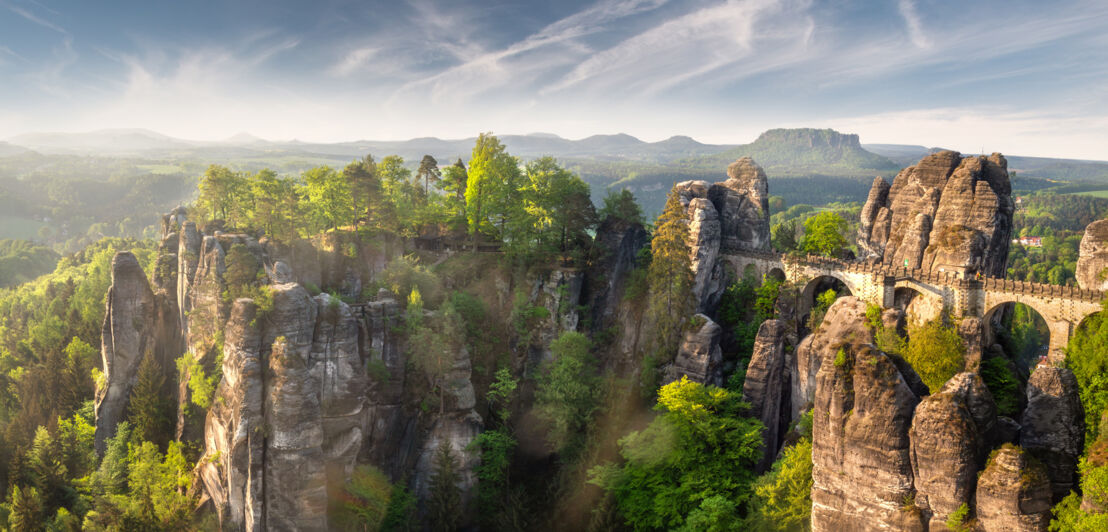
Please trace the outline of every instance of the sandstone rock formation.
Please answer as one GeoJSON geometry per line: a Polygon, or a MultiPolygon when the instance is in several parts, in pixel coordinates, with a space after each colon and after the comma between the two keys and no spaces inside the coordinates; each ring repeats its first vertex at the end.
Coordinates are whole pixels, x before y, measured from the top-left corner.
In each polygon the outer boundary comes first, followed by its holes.
{"type": "Polygon", "coordinates": [[[812,531],[880,529],[923,530],[924,524],[918,515],[903,511],[904,500],[913,494],[913,479],[908,431],[918,398],[909,388],[889,357],[869,345],[843,344],[832,354],[825,355],[818,377],[813,424],[813,450],[812,531]]]}
{"type": "Polygon", "coordinates": [[[639,251],[649,243],[649,237],[643,225],[609,217],[602,222],[597,230],[592,252],[592,258],[585,278],[582,297],[589,310],[589,323],[593,332],[600,331],[615,325],[629,274],[634,269],[639,251]]]}
{"type": "Polygon", "coordinates": [[[756,468],[759,473],[766,471],[772,466],[791,418],[789,401],[791,397],[788,357],[785,351],[785,337],[787,332],[785,323],[779,320],[766,320],[759,328],[755,341],[752,357],[748,365],[743,387],[743,400],[751,405],[750,411],[752,416],[762,421],[766,428],[763,433],[763,457],[756,468]]]}
{"type": "Polygon", "coordinates": [[[950,515],[964,504],[971,504],[977,477],[996,422],[996,410],[992,398],[980,377],[972,373],[961,373],[952,378],[939,393],[924,398],[915,410],[910,432],[912,466],[916,493],[915,501],[930,517],[930,529],[941,530],[950,515]]]}
{"type": "Polygon", "coordinates": [[[751,249],[758,250],[769,249],[770,242],[767,176],[762,169],[749,157],[742,157],[729,165],[727,171],[728,179],[723,182],[712,185],[708,191],[708,197],[714,205],[720,216],[721,234],[721,247],[725,250],[751,249]]]}
{"type": "MultiPolygon", "coordinates": [[[[444,441],[459,455],[462,496],[468,501],[474,493],[476,456],[467,448],[482,427],[472,383],[469,354],[462,350],[456,355],[444,412],[421,416],[406,379],[407,359],[398,326],[404,319],[399,305],[387,291],[378,293],[377,300],[351,306],[326,294],[312,297],[299,281],[314,278],[323,289],[362,295],[363,286],[401,247],[352,246],[346,235],[330,235],[331,241],[314,244],[304,241],[283,245],[245,235],[219,232],[202,233],[180,208],[163,218],[163,235],[150,283],[133,255],[121,252],[114,261],[103,336],[105,384],[98,394],[96,444],[101,451],[125,412],[140,361],[153,355],[179,390],[178,438],[205,446],[197,471],[205,494],[216,509],[224,530],[326,530],[332,528],[327,506],[358,464],[374,464],[396,481],[407,481],[420,494],[426,495],[433,451],[444,441]],[[188,371],[179,380],[174,359],[184,353],[208,375],[223,370],[208,413],[192,403],[188,371]],[[247,283],[261,299],[228,301],[230,283],[247,283]]],[[[540,337],[575,328],[583,274],[558,270],[533,284],[532,302],[552,310],[540,337]]],[[[625,265],[629,272],[637,249],[625,265]]]]}
{"type": "Polygon", "coordinates": [[[901,170],[890,186],[880,178],[875,181],[863,209],[858,238],[859,248],[865,258],[900,267],[953,270],[982,273],[993,276],[1004,276],[1014,207],[1005,159],[999,154],[964,158],[956,152],[944,151],[925,156],[918,164],[901,170]]]}
{"type": "Polygon", "coordinates": [[[902,511],[905,499],[914,493],[909,434],[913,412],[919,400],[907,384],[892,360],[871,345],[872,337],[865,325],[865,303],[853,297],[844,297],[836,301],[828,311],[823,323],[804,348],[809,357],[817,356],[821,359],[816,377],[813,424],[813,448],[812,531],[880,529],[924,530],[920,515],[902,511]]]}
{"type": "Polygon", "coordinates": [[[1080,400],[1078,385],[1073,373],[1068,369],[1049,366],[1040,366],[1035,368],[1027,384],[1027,406],[1023,413],[1020,440],[1021,446],[1045,465],[1049,476],[1054,502],[1058,502],[1075,486],[1077,460],[1084,447],[1084,411],[1080,400]]]}
{"type": "Polygon", "coordinates": [[[1085,289],[1100,290],[1108,290],[1108,239],[1108,219],[1091,222],[1086,228],[1079,247],[1079,258],[1077,263],[1075,276],[1080,286],[1085,289]]]}
{"type": "Polygon", "coordinates": [[[688,376],[691,381],[717,386],[722,386],[722,351],[719,345],[722,329],[719,325],[703,314],[697,314],[693,319],[699,321],[700,325],[694,329],[685,332],[676,357],[672,364],[667,370],[665,377],[665,384],[678,380],[683,376],[688,376]]]}
{"type": "Polygon", "coordinates": [[[769,250],[770,241],[767,179],[763,170],[749,157],[743,157],[728,166],[728,180],[711,185],[705,181],[685,181],[675,185],[675,190],[687,212],[690,232],[689,241],[694,277],[694,291],[698,303],[697,312],[714,309],[728,281],[728,274],[718,260],[720,253],[738,250],[769,250]]]}
{"type": "Polygon", "coordinates": [[[835,355],[839,344],[848,339],[853,342],[868,343],[872,342],[872,333],[865,322],[866,303],[854,297],[844,297],[836,300],[828,309],[822,324],[811,334],[802,340],[796,350],[796,356],[790,360],[789,370],[791,419],[795,419],[811,405],[815,399],[817,380],[817,375],[827,354],[835,355]]]}
{"type": "Polygon", "coordinates": [[[365,318],[344,303],[325,294],[312,298],[299,283],[273,285],[272,309],[259,309],[251,299],[236,300],[227,326],[223,366],[224,375],[205,424],[205,456],[201,459],[200,476],[225,528],[319,530],[329,530],[328,510],[329,490],[340,489],[357,464],[376,458],[387,473],[415,469],[414,486],[426,486],[430,468],[424,465],[439,442],[446,441],[460,455],[465,493],[472,494],[474,457],[465,449],[481,428],[481,419],[475,412],[468,353],[459,353],[450,377],[448,408],[443,416],[436,417],[424,445],[417,447],[409,416],[403,415],[400,396],[404,385],[393,380],[397,373],[403,374],[403,360],[387,329],[399,307],[390,299],[368,305],[370,318],[365,318]],[[367,365],[383,365],[373,384],[366,370],[367,365]],[[382,398],[395,404],[377,404],[382,398]]]}
{"type": "Polygon", "coordinates": [[[1051,518],[1051,493],[1050,482],[1045,467],[1019,448],[1011,445],[1005,445],[998,449],[977,481],[976,498],[976,515],[979,526],[984,532],[1037,531],[1046,530],[1051,518]]]}
{"type": "Polygon", "coordinates": [[[112,285],[108,291],[101,349],[105,384],[97,389],[95,407],[96,421],[95,444],[98,453],[104,453],[105,440],[114,436],[117,424],[122,421],[139,366],[145,356],[155,357],[157,334],[155,317],[157,313],[154,294],[136,257],[131,252],[119,252],[112,260],[112,285]]]}

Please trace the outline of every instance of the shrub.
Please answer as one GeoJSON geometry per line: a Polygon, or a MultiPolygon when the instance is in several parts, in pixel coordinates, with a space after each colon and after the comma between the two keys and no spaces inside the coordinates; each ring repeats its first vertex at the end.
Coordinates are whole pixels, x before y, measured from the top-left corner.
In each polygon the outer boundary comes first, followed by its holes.
{"type": "Polygon", "coordinates": [[[941,319],[935,319],[924,324],[909,328],[909,340],[904,344],[900,354],[913,368],[932,393],[937,393],[948,380],[963,369],[965,345],[955,326],[943,326],[941,319]]]}

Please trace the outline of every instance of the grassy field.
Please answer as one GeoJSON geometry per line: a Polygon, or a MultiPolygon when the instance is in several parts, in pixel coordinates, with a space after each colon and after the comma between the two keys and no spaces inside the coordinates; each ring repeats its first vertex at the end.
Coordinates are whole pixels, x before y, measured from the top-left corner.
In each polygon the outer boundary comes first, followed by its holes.
{"type": "Polygon", "coordinates": [[[32,239],[37,237],[38,231],[43,224],[32,219],[21,217],[0,214],[0,239],[32,239]]]}
{"type": "Polygon", "coordinates": [[[1108,190],[1096,190],[1095,191],[1091,191],[1079,192],[1075,194],[1090,196],[1101,198],[1108,198],[1108,190]]]}

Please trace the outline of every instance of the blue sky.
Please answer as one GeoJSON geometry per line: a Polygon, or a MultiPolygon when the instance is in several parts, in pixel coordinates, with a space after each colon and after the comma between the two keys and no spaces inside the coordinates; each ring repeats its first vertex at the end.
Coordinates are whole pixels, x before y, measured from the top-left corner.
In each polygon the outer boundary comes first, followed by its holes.
{"type": "Polygon", "coordinates": [[[883,2],[772,0],[623,0],[311,2],[264,1],[210,2],[0,0],[0,139],[28,131],[81,131],[138,126],[178,137],[215,140],[245,131],[266,138],[322,141],[472,136],[481,131],[504,133],[550,132],[573,138],[623,131],[651,141],[683,133],[705,142],[744,143],[771,127],[829,127],[862,135],[863,142],[907,143],[1028,155],[1108,159],[1108,2],[891,0],[883,2]]]}

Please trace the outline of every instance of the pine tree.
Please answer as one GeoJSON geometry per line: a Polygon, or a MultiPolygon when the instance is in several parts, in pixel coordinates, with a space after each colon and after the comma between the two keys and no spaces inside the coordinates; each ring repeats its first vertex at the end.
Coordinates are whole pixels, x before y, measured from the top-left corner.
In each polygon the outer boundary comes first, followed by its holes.
{"type": "Polygon", "coordinates": [[[655,345],[656,353],[665,356],[673,351],[681,325],[695,309],[690,253],[688,242],[689,235],[685,209],[682,205],[675,190],[670,190],[664,210],[657,219],[655,233],[651,244],[652,260],[648,272],[650,291],[649,313],[655,325],[657,335],[655,345]]]}
{"type": "Polygon", "coordinates": [[[132,390],[128,419],[134,428],[135,434],[140,440],[153,442],[161,448],[171,439],[172,424],[171,409],[166,392],[166,379],[163,369],[151,353],[147,353],[140,364],[136,383],[132,390]]]}
{"type": "Polygon", "coordinates": [[[424,155],[420,163],[417,173],[417,180],[422,180],[424,183],[424,194],[429,194],[431,184],[440,181],[442,175],[439,169],[437,160],[432,155],[424,155]]]}
{"type": "Polygon", "coordinates": [[[8,523],[12,532],[36,532],[40,530],[43,519],[43,511],[42,502],[37,490],[32,487],[25,487],[21,489],[18,485],[13,487],[11,495],[11,509],[8,523]]]}
{"type": "Polygon", "coordinates": [[[428,512],[430,529],[434,531],[453,531],[457,529],[460,523],[462,511],[460,491],[458,485],[460,479],[459,464],[447,441],[443,441],[436,450],[434,468],[430,482],[428,506],[428,512]]]}

